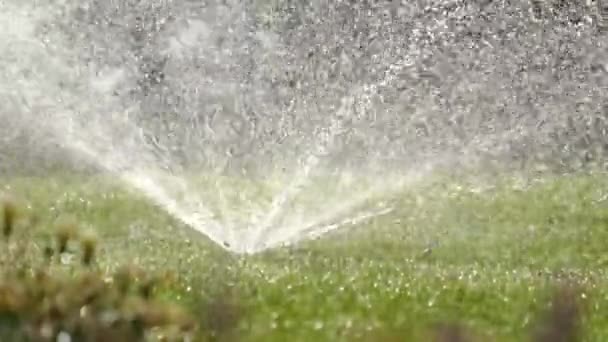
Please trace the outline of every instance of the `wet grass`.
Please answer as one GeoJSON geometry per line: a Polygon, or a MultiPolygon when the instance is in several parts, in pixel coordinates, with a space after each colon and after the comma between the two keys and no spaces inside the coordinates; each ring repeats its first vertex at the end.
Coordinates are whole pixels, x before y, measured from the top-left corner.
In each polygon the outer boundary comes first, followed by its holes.
{"type": "Polygon", "coordinates": [[[251,257],[243,257],[227,254],[135,194],[96,178],[68,177],[2,179],[2,192],[12,195],[38,228],[31,240],[41,251],[55,232],[51,229],[68,213],[83,227],[94,230],[100,242],[95,258],[95,268],[103,274],[112,274],[123,265],[134,265],[148,275],[171,271],[175,280],[156,295],[161,299],[179,304],[194,314],[205,339],[212,340],[280,341],[348,341],[357,340],[380,341],[526,341],[603,341],[608,334],[608,317],[604,314],[608,305],[608,176],[601,174],[546,177],[542,181],[500,180],[485,182],[484,188],[473,182],[436,181],[406,189],[390,199],[396,209],[393,213],[294,247],[270,251],[251,257]]]}

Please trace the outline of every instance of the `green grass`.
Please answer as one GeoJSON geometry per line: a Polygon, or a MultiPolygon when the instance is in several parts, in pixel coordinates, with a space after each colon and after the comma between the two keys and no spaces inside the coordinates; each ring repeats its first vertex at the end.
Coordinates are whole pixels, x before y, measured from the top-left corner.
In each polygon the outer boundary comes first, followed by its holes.
{"type": "Polygon", "coordinates": [[[74,215],[84,225],[95,227],[103,242],[98,261],[101,271],[110,272],[121,264],[136,264],[148,271],[172,270],[177,276],[176,284],[161,294],[165,298],[181,303],[196,313],[204,329],[213,331],[216,339],[238,336],[244,341],[348,341],[360,339],[383,340],[393,337],[397,340],[425,340],[437,324],[457,322],[483,340],[524,341],[536,326],[554,291],[563,282],[575,284],[582,309],[583,340],[601,341],[608,337],[608,194],[608,176],[601,174],[570,176],[555,176],[521,184],[514,180],[486,181],[484,189],[472,191],[480,185],[444,179],[413,186],[390,198],[396,209],[393,213],[294,247],[270,251],[250,257],[230,255],[135,194],[97,178],[69,177],[0,179],[0,189],[28,203],[42,231],[64,213],[74,215]]]}

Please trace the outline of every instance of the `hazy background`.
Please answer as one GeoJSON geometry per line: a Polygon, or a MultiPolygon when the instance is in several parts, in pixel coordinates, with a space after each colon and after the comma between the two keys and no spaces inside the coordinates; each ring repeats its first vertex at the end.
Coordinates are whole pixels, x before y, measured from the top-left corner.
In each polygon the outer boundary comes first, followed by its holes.
{"type": "Polygon", "coordinates": [[[47,172],[49,168],[86,168],[86,164],[55,139],[63,123],[54,128],[55,136],[42,128],[63,112],[68,121],[103,128],[104,139],[98,139],[109,151],[138,147],[136,155],[174,170],[209,169],[227,173],[264,173],[274,169],[300,168],[307,156],[320,154],[327,170],[390,168],[396,170],[416,167],[429,161],[450,168],[461,165],[518,169],[543,168],[572,171],[590,164],[603,166],[606,151],[608,63],[607,35],[598,29],[597,9],[580,1],[545,1],[541,19],[534,19],[530,1],[356,1],[251,0],[247,1],[48,1],[45,6],[33,1],[9,0],[0,15],[0,37],[3,91],[0,112],[0,172],[47,172]]]}

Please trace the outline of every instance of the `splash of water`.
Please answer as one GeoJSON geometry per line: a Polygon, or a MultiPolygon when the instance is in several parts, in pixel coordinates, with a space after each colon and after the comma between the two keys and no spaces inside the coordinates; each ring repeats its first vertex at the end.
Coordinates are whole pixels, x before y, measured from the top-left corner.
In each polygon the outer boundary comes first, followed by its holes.
{"type": "MultiPolygon", "coordinates": [[[[1,62],[4,106],[0,118],[11,131],[24,131],[33,148],[45,152],[62,150],[75,163],[84,162],[117,177],[174,216],[223,247],[236,252],[255,252],[309,238],[392,211],[390,207],[374,208],[370,203],[429,173],[433,169],[492,162],[502,165],[538,163],[570,167],[600,158],[605,152],[606,123],[601,90],[607,80],[601,58],[607,51],[584,16],[578,25],[570,14],[540,23],[525,16],[527,1],[516,1],[508,9],[497,4],[417,3],[383,5],[365,1],[355,5],[313,1],[293,7],[279,1],[269,7],[265,2],[212,1],[200,6],[184,2],[125,1],[120,3],[89,1],[73,4],[57,0],[47,6],[15,0],[3,3],[0,26],[6,29],[0,42],[1,62]],[[354,183],[339,181],[353,173],[354,183]],[[400,173],[399,179],[386,179],[387,174],[400,173]]],[[[3,143],[10,145],[14,135],[3,134],[3,143]]]]}

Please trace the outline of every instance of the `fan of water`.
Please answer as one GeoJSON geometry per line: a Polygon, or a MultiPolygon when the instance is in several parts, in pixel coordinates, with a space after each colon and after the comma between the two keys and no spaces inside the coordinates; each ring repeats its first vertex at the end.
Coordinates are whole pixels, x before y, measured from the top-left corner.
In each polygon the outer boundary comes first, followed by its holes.
{"type": "Polygon", "coordinates": [[[4,172],[17,161],[41,169],[47,161],[68,160],[71,167],[85,166],[114,175],[180,220],[226,248],[236,252],[254,252],[307,238],[390,211],[380,198],[437,168],[479,167],[569,170],[601,161],[607,147],[604,142],[607,108],[601,104],[607,81],[606,50],[594,8],[580,3],[533,3],[551,15],[538,19],[536,10],[526,1],[495,2],[435,1],[396,2],[307,0],[192,1],[148,0],[104,1],[85,0],[74,4],[59,0],[45,2],[4,0],[0,14],[3,103],[1,114],[4,172]],[[37,161],[23,160],[33,153],[37,161]]]}

